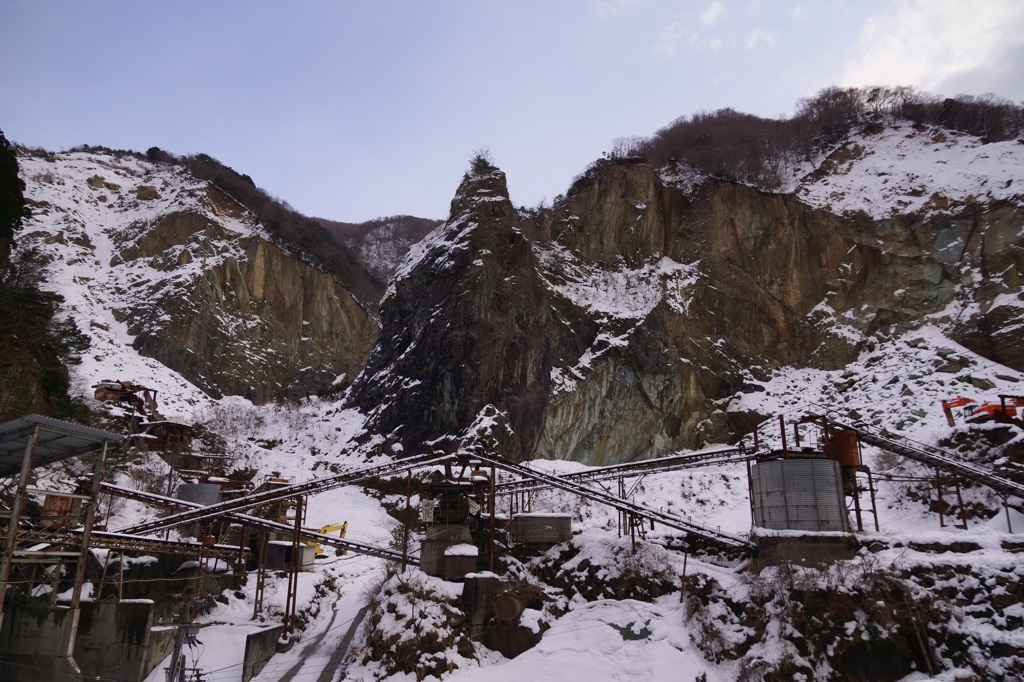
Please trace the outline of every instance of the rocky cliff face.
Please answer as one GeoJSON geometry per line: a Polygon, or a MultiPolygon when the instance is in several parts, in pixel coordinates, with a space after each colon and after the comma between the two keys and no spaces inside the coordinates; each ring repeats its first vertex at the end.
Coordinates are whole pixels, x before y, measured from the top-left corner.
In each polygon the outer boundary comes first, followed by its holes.
{"type": "MultiPolygon", "coordinates": [[[[926,192],[919,187],[922,171],[900,175],[903,153],[885,151],[920,133],[922,146],[935,139],[920,131],[899,129],[837,149],[788,193],[769,194],[747,186],[698,176],[684,168],[654,169],[640,162],[615,163],[554,210],[517,218],[508,202],[501,173],[466,179],[453,203],[452,217],[401,268],[384,303],[382,335],[352,396],[381,432],[396,438],[406,450],[453,433],[471,433],[489,423],[510,457],[548,456],[598,464],[635,459],[732,439],[765,416],[730,409],[730,404],[783,366],[839,369],[868,348],[925,324],[940,324],[948,336],[989,358],[1020,369],[1019,345],[1011,341],[1024,319],[1020,279],[1024,226],[1020,195],[1008,190],[1021,165],[1010,163],[994,190],[983,196],[975,180],[937,171],[926,192]],[[878,200],[876,186],[894,194],[878,200]],[[878,154],[892,162],[880,170],[878,154]]],[[[987,147],[963,137],[931,153],[1020,158],[1009,142],[987,147]]]]}
{"type": "MultiPolygon", "coordinates": [[[[55,155],[24,155],[21,166],[34,212],[25,235],[49,255],[58,285],[71,292],[87,284],[88,294],[71,302],[80,326],[94,334],[94,347],[102,349],[108,333],[130,342],[138,352],[171,368],[212,396],[235,393],[259,402],[327,390],[340,377],[354,378],[362,367],[378,327],[336,278],[312,267],[276,246],[248,212],[210,183],[195,180],[182,169],[148,162],[135,156],[71,153],[55,155]]],[[[115,376],[123,378],[146,383],[146,376],[115,376]]]]}
{"type": "Polygon", "coordinates": [[[551,323],[547,292],[538,275],[531,244],[518,228],[516,213],[508,197],[504,174],[497,170],[466,177],[452,203],[450,220],[415,247],[404,269],[397,274],[381,305],[382,334],[351,394],[351,400],[372,415],[371,427],[410,450],[419,450],[431,439],[452,441],[497,418],[501,427],[492,431],[504,451],[517,458],[530,455],[536,442],[550,385],[550,343],[546,335],[551,323]]]}

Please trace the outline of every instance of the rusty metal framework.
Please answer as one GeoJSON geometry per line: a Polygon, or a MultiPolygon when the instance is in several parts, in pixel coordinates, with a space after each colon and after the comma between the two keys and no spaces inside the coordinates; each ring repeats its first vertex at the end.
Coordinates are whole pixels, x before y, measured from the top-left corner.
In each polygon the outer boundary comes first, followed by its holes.
{"type": "MultiPolygon", "coordinates": [[[[48,563],[76,563],[70,608],[77,609],[80,604],[88,555],[93,537],[93,525],[97,511],[99,490],[108,443],[120,441],[120,435],[37,415],[29,415],[0,426],[0,475],[11,475],[17,452],[21,453],[15,494],[9,514],[5,515],[4,548],[0,563],[0,623],[2,619],[12,568],[15,564],[48,563]],[[80,528],[72,540],[55,546],[45,542],[40,542],[35,529],[23,528],[22,520],[30,494],[44,493],[81,502],[78,524],[80,528]],[[29,481],[32,467],[98,451],[93,468],[89,494],[65,493],[30,488],[29,481]]],[[[68,525],[70,515],[62,512],[56,519],[59,525],[68,525]]]]}

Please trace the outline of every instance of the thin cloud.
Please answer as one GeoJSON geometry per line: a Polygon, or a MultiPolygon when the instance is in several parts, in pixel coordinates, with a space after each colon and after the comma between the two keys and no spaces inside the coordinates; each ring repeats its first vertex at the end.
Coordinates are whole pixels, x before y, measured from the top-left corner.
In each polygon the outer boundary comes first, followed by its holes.
{"type": "Polygon", "coordinates": [[[778,38],[778,32],[762,28],[757,28],[751,32],[748,36],[744,46],[747,51],[752,51],[762,44],[770,48],[774,47],[778,38]]]}
{"type": "Polygon", "coordinates": [[[594,10],[600,19],[605,20],[613,19],[621,13],[641,4],[645,1],[643,0],[595,0],[593,4],[594,10]]]}
{"type": "MultiPolygon", "coordinates": [[[[981,74],[1005,68],[1008,55],[1016,53],[1024,42],[1024,4],[1016,0],[900,0],[894,9],[868,19],[853,50],[853,55],[845,64],[840,81],[842,85],[905,84],[940,93],[944,83],[964,81],[967,74],[981,74]]],[[[1020,65],[1014,67],[1018,83],[1024,82],[1020,65]]]]}
{"type": "Polygon", "coordinates": [[[727,10],[725,3],[720,0],[714,0],[701,11],[687,13],[685,20],[671,22],[657,36],[654,47],[656,53],[668,58],[675,58],[683,46],[691,50],[709,50],[715,53],[725,44],[721,37],[705,32],[701,29],[713,29],[727,10]]]}
{"type": "Polygon", "coordinates": [[[677,21],[666,26],[659,34],[655,42],[654,52],[666,57],[671,58],[675,57],[678,53],[679,46],[683,43],[694,37],[692,31],[687,30],[682,23],[677,21]]]}
{"type": "Polygon", "coordinates": [[[724,3],[719,0],[713,0],[705,9],[698,14],[698,18],[701,24],[706,27],[712,27],[716,25],[720,17],[724,14],[726,7],[724,3]]]}

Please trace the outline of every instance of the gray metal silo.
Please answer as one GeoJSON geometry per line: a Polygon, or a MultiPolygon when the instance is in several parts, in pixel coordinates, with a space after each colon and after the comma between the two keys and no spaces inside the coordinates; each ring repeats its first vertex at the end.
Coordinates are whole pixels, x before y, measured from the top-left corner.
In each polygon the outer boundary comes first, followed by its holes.
{"type": "Polygon", "coordinates": [[[752,501],[755,526],[776,530],[833,531],[848,532],[849,528],[841,477],[841,469],[837,461],[823,459],[791,459],[761,462],[751,467],[752,501]]]}

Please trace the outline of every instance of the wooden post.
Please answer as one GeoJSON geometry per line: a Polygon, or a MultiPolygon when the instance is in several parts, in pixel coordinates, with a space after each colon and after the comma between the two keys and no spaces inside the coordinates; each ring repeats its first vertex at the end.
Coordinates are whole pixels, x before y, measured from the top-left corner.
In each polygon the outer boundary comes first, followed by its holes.
{"type": "Polygon", "coordinates": [[[877,510],[875,491],[873,483],[873,477],[870,468],[864,467],[865,470],[868,476],[868,481],[870,497],[876,532],[880,531],[880,527],[877,510]]]}
{"type": "Polygon", "coordinates": [[[940,525],[940,529],[945,526],[942,506],[943,500],[942,496],[941,475],[938,469],[936,469],[936,481],[938,500],[937,506],[939,515],[940,525]]]}
{"type": "Polygon", "coordinates": [[[411,493],[411,469],[407,473],[407,483],[406,508],[404,518],[401,572],[404,574],[407,568],[409,537],[410,531],[411,493]]]}
{"type": "Polygon", "coordinates": [[[490,516],[490,539],[489,562],[489,569],[492,573],[494,569],[495,527],[495,480],[496,472],[495,467],[492,463],[491,469],[490,484],[490,502],[489,506],[490,516]]]}
{"type": "Polygon", "coordinates": [[[852,490],[858,532],[863,532],[863,526],[859,495],[859,483],[857,477],[857,472],[855,468],[851,471],[853,479],[853,492],[852,490]]]}
{"type": "Polygon", "coordinates": [[[40,429],[37,423],[34,429],[33,435],[28,440],[24,451],[18,484],[11,508],[8,531],[3,557],[0,561],[0,623],[2,623],[3,606],[4,602],[3,596],[6,594],[14,553],[17,543],[16,539],[20,525],[22,507],[27,497],[27,488],[31,462],[40,429]]]}
{"type": "Polygon", "coordinates": [[[784,415],[779,415],[780,432],[782,440],[782,450],[784,459],[788,459],[788,450],[787,445],[785,424],[784,415]]]}
{"type": "Polygon", "coordinates": [[[93,526],[98,508],[100,484],[102,479],[102,473],[107,450],[107,441],[103,441],[103,447],[97,457],[93,473],[91,495],[91,499],[85,502],[85,514],[81,539],[81,553],[76,566],[75,580],[70,608],[75,609],[79,608],[81,597],[81,591],[84,583],[93,526]]]}
{"type": "Polygon", "coordinates": [[[964,531],[968,529],[968,524],[962,496],[958,477],[954,476],[954,483],[961,519],[963,526],[964,531]]]}

